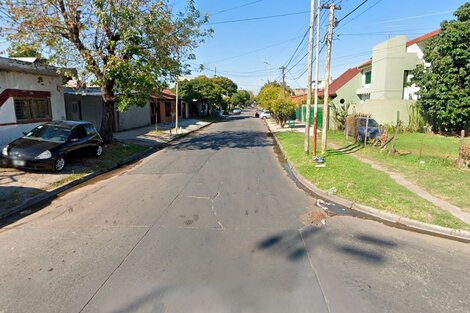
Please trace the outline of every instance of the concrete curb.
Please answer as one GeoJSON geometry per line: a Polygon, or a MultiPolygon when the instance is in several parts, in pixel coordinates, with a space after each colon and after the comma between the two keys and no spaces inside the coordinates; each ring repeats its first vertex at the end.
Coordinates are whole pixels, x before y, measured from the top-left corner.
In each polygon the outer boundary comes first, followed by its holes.
{"type": "Polygon", "coordinates": [[[292,174],[301,186],[320,198],[327,201],[359,213],[357,217],[363,217],[381,222],[390,226],[414,231],[435,236],[444,237],[450,239],[459,241],[470,242],[470,231],[458,230],[430,224],[410,219],[391,213],[386,212],[333,195],[331,195],[315,186],[314,184],[307,180],[299,173],[296,170],[292,163],[288,160],[286,152],[280,142],[274,134],[268,122],[264,121],[266,126],[273,137],[277,145],[280,149],[286,160],[292,174]]]}
{"type": "Polygon", "coordinates": [[[213,124],[213,122],[209,122],[207,124],[183,134],[174,137],[160,146],[152,146],[140,153],[131,156],[113,165],[101,170],[94,172],[79,179],[70,182],[55,189],[45,192],[26,201],[12,208],[0,211],[0,220],[16,213],[27,210],[34,207],[51,201],[60,194],[83,183],[101,175],[117,169],[123,166],[129,165],[149,156],[155,152],[164,149],[177,140],[181,139],[186,136],[209,126],[213,124]]]}

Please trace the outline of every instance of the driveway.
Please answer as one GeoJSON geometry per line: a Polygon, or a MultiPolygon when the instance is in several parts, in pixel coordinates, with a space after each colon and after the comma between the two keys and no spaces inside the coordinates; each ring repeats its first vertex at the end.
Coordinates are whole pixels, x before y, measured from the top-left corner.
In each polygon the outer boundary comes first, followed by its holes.
{"type": "Polygon", "coordinates": [[[280,165],[273,144],[261,120],[243,115],[224,122],[215,124],[153,155],[119,175],[86,186],[61,197],[40,211],[22,219],[6,221],[9,225],[0,230],[0,262],[2,269],[0,280],[0,307],[5,312],[355,312],[470,312],[470,249],[470,245],[388,227],[376,222],[345,216],[326,217],[325,225],[319,221],[325,217],[315,205],[315,200],[297,187],[280,165]]]}

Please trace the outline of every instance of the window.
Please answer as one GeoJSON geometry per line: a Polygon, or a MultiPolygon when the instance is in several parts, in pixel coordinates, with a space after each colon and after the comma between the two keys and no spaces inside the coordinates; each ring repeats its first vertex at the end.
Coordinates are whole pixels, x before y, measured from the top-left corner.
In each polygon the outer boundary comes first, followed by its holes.
{"type": "Polygon", "coordinates": [[[369,71],[365,73],[365,84],[368,85],[366,84],[371,84],[371,71],[369,71]]]}
{"type": "Polygon", "coordinates": [[[86,133],[87,131],[87,136],[93,136],[97,134],[97,131],[93,125],[89,124],[87,125],[85,125],[86,133]]]}
{"type": "Polygon", "coordinates": [[[168,117],[172,116],[172,107],[171,102],[165,102],[165,116],[168,117]]]}
{"type": "Polygon", "coordinates": [[[15,98],[14,101],[15,109],[15,113],[17,121],[21,122],[33,120],[52,120],[50,103],[49,99],[19,98],[15,98]]]}
{"type": "Polygon", "coordinates": [[[87,132],[83,126],[77,126],[73,131],[72,135],[72,139],[82,139],[86,137],[87,137],[87,132]]]}

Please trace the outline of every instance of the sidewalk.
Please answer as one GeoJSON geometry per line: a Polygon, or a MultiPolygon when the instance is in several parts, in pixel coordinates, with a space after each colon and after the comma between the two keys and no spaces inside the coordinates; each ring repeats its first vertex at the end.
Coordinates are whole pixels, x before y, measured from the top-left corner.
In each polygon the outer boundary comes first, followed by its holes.
{"type": "Polygon", "coordinates": [[[156,150],[163,147],[170,141],[177,137],[194,131],[211,123],[193,119],[181,120],[181,130],[175,135],[174,128],[170,134],[173,123],[158,124],[159,131],[155,133],[155,125],[114,134],[116,142],[106,146],[104,154],[98,158],[77,158],[68,160],[65,170],[59,173],[40,171],[30,171],[0,167],[0,219],[13,213],[23,211],[37,204],[54,198],[57,194],[104,173],[124,165],[132,163],[142,158],[156,150]]]}
{"type": "Polygon", "coordinates": [[[131,142],[140,145],[162,147],[178,135],[185,134],[198,129],[211,123],[195,119],[184,119],[179,121],[179,129],[175,132],[174,123],[159,123],[157,131],[155,125],[148,126],[126,131],[114,133],[114,138],[123,142],[131,142]]]}
{"type": "MultiPolygon", "coordinates": [[[[406,188],[413,193],[440,208],[447,211],[464,222],[470,225],[470,213],[465,212],[458,207],[446,201],[431,194],[415,184],[411,182],[401,175],[401,174],[394,172],[388,170],[382,166],[371,160],[360,156],[352,152],[350,155],[360,161],[371,166],[373,168],[386,174],[398,184],[406,188]]],[[[305,133],[305,123],[296,122],[295,126],[291,128],[287,126],[283,129],[272,120],[268,120],[267,123],[272,132],[280,132],[291,131],[305,133]]],[[[340,151],[338,146],[332,143],[329,143],[330,148],[340,151]]],[[[313,131],[311,127],[311,135],[313,131]]]]}

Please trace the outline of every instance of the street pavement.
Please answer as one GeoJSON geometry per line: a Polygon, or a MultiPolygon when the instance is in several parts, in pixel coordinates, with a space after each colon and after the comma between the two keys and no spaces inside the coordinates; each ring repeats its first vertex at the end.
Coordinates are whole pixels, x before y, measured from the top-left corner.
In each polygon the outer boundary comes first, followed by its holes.
{"type": "Polygon", "coordinates": [[[251,117],[251,113],[244,114],[210,126],[156,153],[133,166],[62,196],[42,209],[28,216],[11,220],[0,231],[0,312],[321,312],[470,312],[470,245],[389,227],[376,222],[347,216],[328,217],[325,224],[304,225],[305,213],[322,216],[314,199],[296,186],[281,166],[273,143],[262,121],[251,117]]]}

